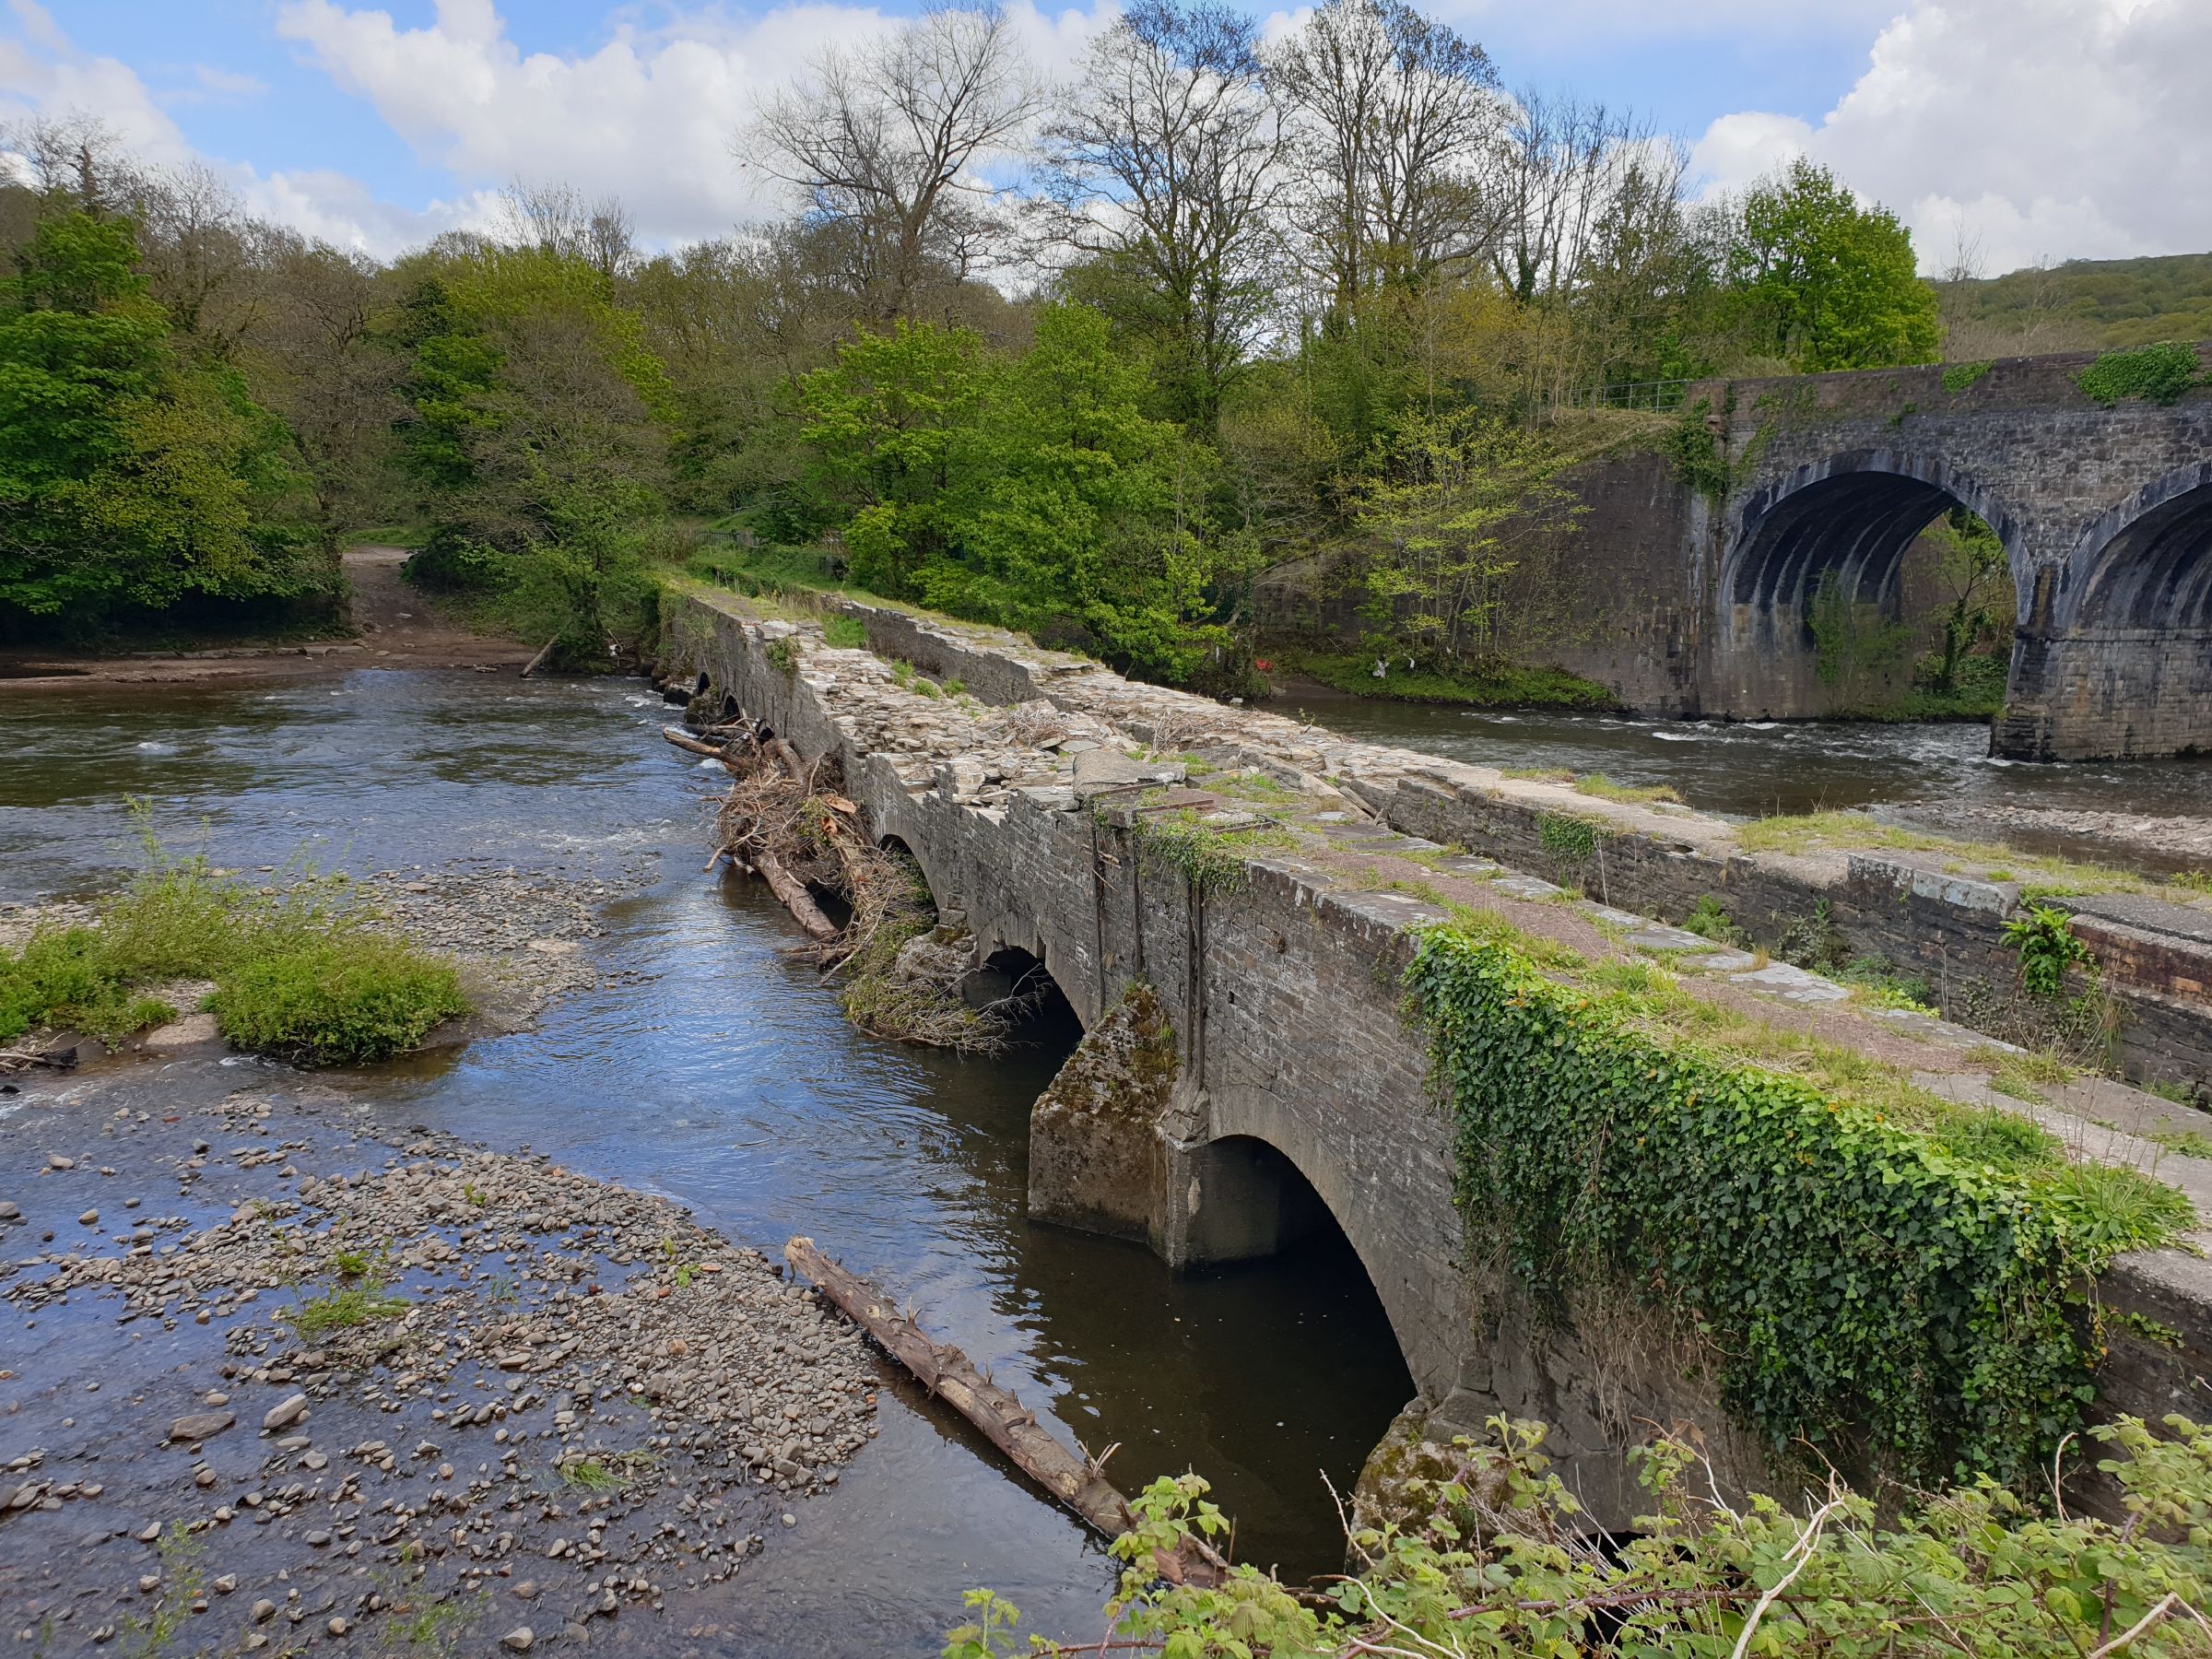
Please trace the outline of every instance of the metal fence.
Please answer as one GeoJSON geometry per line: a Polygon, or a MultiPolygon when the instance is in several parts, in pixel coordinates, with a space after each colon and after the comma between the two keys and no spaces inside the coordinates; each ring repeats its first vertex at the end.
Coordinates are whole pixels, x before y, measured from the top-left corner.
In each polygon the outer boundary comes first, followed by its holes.
{"type": "Polygon", "coordinates": [[[1553,406],[1562,408],[1593,408],[1603,407],[1665,412],[1681,408],[1692,381],[1685,379],[1630,382],[1583,388],[1561,394],[1553,406]]]}

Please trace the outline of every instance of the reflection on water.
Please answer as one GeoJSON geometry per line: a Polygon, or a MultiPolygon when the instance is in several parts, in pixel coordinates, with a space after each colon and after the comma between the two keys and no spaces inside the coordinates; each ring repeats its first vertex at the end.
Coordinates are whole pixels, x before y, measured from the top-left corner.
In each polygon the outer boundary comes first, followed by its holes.
{"type": "Polygon", "coordinates": [[[2212,813],[2212,759],[2041,764],[1997,759],[1987,755],[1988,729],[1980,724],[1697,722],[1539,712],[1495,712],[1331,697],[1315,699],[1302,712],[1324,727],[1360,739],[1396,745],[1477,764],[1504,767],[1563,767],[1640,786],[1670,784],[1694,807],[1738,816],[1911,804],[1938,809],[1947,804],[2053,807],[2166,815],[2212,813]]]}
{"type": "MultiPolygon", "coordinates": [[[[129,858],[124,794],[151,796],[159,828],[175,836],[205,821],[212,855],[236,865],[273,864],[303,844],[326,866],[373,869],[472,861],[630,882],[604,915],[603,985],[556,1005],[540,1028],[354,1079],[377,1115],[395,1124],[427,1123],[671,1194],[726,1233],[774,1254],[797,1231],[885,1286],[1093,1451],[1119,1442],[1111,1471],[1126,1489],[1159,1473],[1199,1468],[1240,1524],[1238,1554],[1305,1574],[1336,1568],[1342,1547],[1323,1473],[1342,1488],[1411,1388],[1374,1296],[1341,1238],[1273,1263],[1177,1279],[1143,1248],[1030,1225],[1025,1217],[1027,1112],[1065,1046],[968,1061],[859,1037],[810,970],[782,954],[794,935],[780,909],[750,888],[698,876],[699,821],[712,780],[653,735],[668,711],[633,688],[366,671],[331,684],[122,698],[68,693],[0,705],[0,900],[103,886],[129,858]]],[[[805,1506],[800,1537],[706,1600],[734,1654],[931,1654],[970,1584],[999,1587],[1045,1629],[1092,1640],[1113,1566],[1074,1522],[1006,1474],[981,1440],[909,1391],[836,1489],[805,1506]]]]}

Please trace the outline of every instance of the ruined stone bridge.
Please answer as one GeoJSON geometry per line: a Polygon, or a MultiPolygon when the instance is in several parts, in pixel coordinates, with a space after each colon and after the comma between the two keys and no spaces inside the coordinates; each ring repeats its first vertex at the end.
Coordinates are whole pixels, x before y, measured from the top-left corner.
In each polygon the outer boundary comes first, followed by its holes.
{"type": "MultiPolygon", "coordinates": [[[[1705,421],[1728,483],[1717,500],[1694,487],[1669,459],[1632,444],[1566,475],[1585,509],[1558,556],[1571,581],[1573,626],[1563,627],[1550,654],[1644,712],[1691,717],[1785,719],[1828,715],[1864,689],[1823,682],[1810,623],[1814,594],[1826,579],[1855,600],[1900,613],[1906,558],[1925,529],[1955,505],[1977,512],[2003,539],[2016,592],[2017,620],[2005,713],[1992,735],[1995,754],[2041,759],[2161,756],[2212,748],[2212,378],[2166,407],[2129,399],[2103,407],[2077,383],[2092,354],[2009,359],[1970,369],[1919,368],[1697,384],[1688,409],[1705,421]]],[[[1271,571],[1258,596],[1269,629],[1359,631],[1349,603],[1317,564],[1271,571]]]]}
{"type": "MultiPolygon", "coordinates": [[[[661,672],[700,717],[754,722],[811,758],[833,756],[874,833],[920,863],[951,940],[982,974],[1046,972],[1087,1029],[1083,1042],[1031,1114],[1030,1202],[1039,1219],[1134,1237],[1179,1267],[1264,1256],[1318,1225],[1339,1227],[1366,1268],[1418,1392],[1391,1438],[1477,1431],[1495,1412],[1547,1420],[1566,1477],[1600,1524],[1625,1525],[1638,1502],[1622,1452],[1656,1421],[1698,1423],[1725,1481],[1758,1485],[1765,1453],[1720,1407],[1710,1357],[1637,1312],[1578,1308],[1565,1323],[1535,1318],[1456,1201],[1453,1132],[1430,1090],[1425,1041],[1401,1007],[1413,928],[1465,903],[1600,959],[1661,952],[1699,995],[1894,1060],[1936,1092],[2041,1118],[2091,1157],[2155,1163],[2153,1137],[2195,1115],[2110,1080],[2083,1078],[2031,1106],[1995,1091],[1987,1039],[1926,1016],[1866,1009],[1830,981],[1665,924],[1718,889],[1755,932],[1818,904],[1859,945],[1942,968],[1960,986],[2012,978],[1995,934],[2018,895],[2001,879],[1882,854],[1778,859],[1744,853],[1727,826],[1677,807],[1620,806],[1478,768],[1347,741],[1276,716],[1150,688],[1006,636],[875,606],[831,601],[865,624],[871,650],[830,648],[814,622],[756,614],[735,596],[700,590],[666,601],[661,672]],[[1209,881],[1146,830],[1155,813],[1267,831],[1236,849],[1233,881],[1209,881]],[[1570,862],[1546,828],[1568,817],[1592,830],[1570,862]]],[[[2212,1266],[2176,1249],[2127,1257],[2105,1277],[2103,1300],[2181,1334],[2170,1346],[2113,1328],[2100,1409],[2212,1413],[2212,1266]]],[[[2212,1048],[2203,975],[2212,959],[2212,912],[2141,905],[2080,921],[2108,953],[2145,1069],[2196,1065],[2212,1048]]],[[[2160,1171],[2212,1206],[2212,1162],[2167,1156],[2160,1171]]]]}

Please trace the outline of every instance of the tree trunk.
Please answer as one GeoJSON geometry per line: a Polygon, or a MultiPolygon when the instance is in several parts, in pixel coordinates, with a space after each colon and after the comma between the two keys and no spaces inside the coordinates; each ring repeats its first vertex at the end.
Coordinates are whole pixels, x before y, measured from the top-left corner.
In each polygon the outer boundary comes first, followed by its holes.
{"type": "MultiPolygon", "coordinates": [[[[1135,1518],[1126,1499],[1101,1477],[1098,1460],[1079,1457],[1040,1425],[1034,1413],[980,1372],[959,1348],[932,1341],[877,1288],[830,1261],[807,1237],[789,1241],[784,1257],[934,1394],[954,1406],[1024,1472],[1092,1527],[1112,1539],[1135,1529],[1135,1518]]],[[[1171,1583],[1218,1583],[1226,1573],[1227,1562],[1210,1547],[1193,1538],[1176,1558],[1156,1551],[1153,1565],[1171,1583]]]]}
{"type": "Polygon", "coordinates": [[[826,943],[836,938],[841,932],[819,909],[804,884],[795,877],[767,849],[753,850],[752,862],[777,898],[807,934],[817,941],[826,943]]]}

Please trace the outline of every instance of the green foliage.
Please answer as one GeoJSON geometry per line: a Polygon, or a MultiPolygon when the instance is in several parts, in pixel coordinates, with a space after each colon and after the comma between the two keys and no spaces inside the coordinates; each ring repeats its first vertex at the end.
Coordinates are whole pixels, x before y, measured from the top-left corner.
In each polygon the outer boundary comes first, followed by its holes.
{"type": "Polygon", "coordinates": [[[1202,892],[1227,892],[1240,888],[1247,878],[1245,857],[1248,853],[1295,845],[1295,837],[1277,824],[1226,827],[1212,822],[1194,808],[1138,811],[1133,830],[1147,855],[1156,856],[1177,868],[1202,892]]]}
{"type": "Polygon", "coordinates": [[[1733,482],[1733,473],[1720,438],[1710,429],[1711,404],[1701,399],[1685,407],[1677,420],[1662,434],[1656,444],[1660,453],[1672,463],[1678,479],[1686,486],[1716,504],[1724,498],[1733,482]]]}
{"type": "Polygon", "coordinates": [[[1783,174],[1754,188],[1742,202],[1740,237],[1728,254],[1735,305],[1751,334],[1801,371],[1813,372],[1924,363],[1936,358],[1941,338],[1936,291],[1918,276],[1909,232],[1886,207],[1865,207],[1827,170],[1800,157],[1783,174]]]}
{"type": "Polygon", "coordinates": [[[2109,408],[2129,397],[2156,405],[2171,405],[2207,378],[2201,370],[2197,348],[2193,345],[2163,343],[2103,353],[2076,378],[2079,389],[2093,401],[2109,408]]]}
{"type": "Polygon", "coordinates": [[[764,650],[764,655],[770,665],[778,672],[787,676],[795,673],[799,659],[799,647],[795,636],[782,635],[769,641],[764,650]]]}
{"type": "Polygon", "coordinates": [[[2064,994],[2068,971],[2078,969],[2093,974],[2097,966],[2094,956],[2072,931],[2070,914],[2054,907],[2035,903],[2023,915],[2007,922],[2004,928],[2004,942],[2018,955],[2021,983],[2030,995],[2052,1001],[2064,994]]]}
{"type": "Polygon", "coordinates": [[[94,927],[40,928],[16,951],[0,950],[0,1041],[36,1027],[67,1027],[112,1041],[177,1011],[144,994],[144,988],[176,980],[212,980],[218,989],[208,1002],[225,1036],[242,1048],[317,1064],[367,1062],[412,1046],[435,1023],[470,1011],[451,965],[377,929],[377,919],[342,879],[299,872],[280,892],[263,892],[216,872],[203,857],[175,858],[146,834],[146,866],[124,889],[101,902],[94,927]]]}
{"type": "Polygon", "coordinates": [[[1700,897],[1694,908],[1680,924],[1684,930],[1718,943],[1732,946],[1741,946],[1748,943],[1748,935],[1735,924],[1723,901],[1716,895],[1707,894],[1700,897]]]}
{"type": "Polygon", "coordinates": [[[453,968],[400,941],[365,933],[354,937],[304,943],[244,960],[223,976],[208,1004],[226,1037],[241,1048],[314,1065],[368,1064],[412,1048],[435,1025],[469,1011],[453,968]]]}
{"type": "Polygon", "coordinates": [[[365,1285],[336,1288],[300,1301],[288,1317],[301,1341],[312,1343],[339,1331],[358,1328],[374,1321],[400,1317],[407,1311],[409,1304],[403,1299],[383,1294],[381,1289],[365,1285]]]}
{"type": "Polygon", "coordinates": [[[1556,874],[1564,881],[1577,877],[1583,865],[1596,853],[1601,827],[1590,819],[1574,814],[1544,812],[1537,816],[1539,843],[1551,860],[1556,874]]]}
{"type": "Polygon", "coordinates": [[[1557,554],[1552,541],[1575,528],[1570,495],[1550,477],[1559,459],[1544,437],[1493,415],[1464,407],[1445,414],[1410,413],[1373,443],[1350,488],[1359,540],[1351,580],[1370,631],[1369,646],[1385,659],[1398,655],[1427,661],[1446,674],[1499,669],[1524,641],[1509,638],[1508,594],[1531,556],[1557,554]]]}
{"type": "Polygon", "coordinates": [[[868,646],[866,627],[859,618],[846,616],[832,616],[823,619],[822,630],[825,642],[833,647],[843,649],[865,649],[868,646]]]}
{"type": "Polygon", "coordinates": [[[1822,683],[1833,688],[1842,708],[1865,708],[1881,695],[1884,680],[1900,666],[1912,638],[1910,625],[1890,618],[1879,605],[1863,601],[1851,581],[1830,570],[1822,572],[1816,585],[1806,619],[1816,644],[1816,672],[1822,683]]]}
{"type": "Polygon", "coordinates": [[[300,487],[283,427],[252,399],[236,372],[190,364],[172,348],[167,315],[147,294],[132,223],[74,213],[42,221],[18,257],[18,274],[0,287],[0,631],[54,625],[79,635],[186,604],[285,604],[335,593],[335,572],[318,556],[300,518],[300,487]]]}
{"type": "MultiPolygon", "coordinates": [[[[1593,1547],[1584,1513],[1543,1454],[1543,1425],[1495,1418],[1481,1442],[1463,1437],[1407,1484],[1413,1512],[1351,1535],[1351,1569],[1321,1597],[1299,1594],[1247,1565],[1216,1586],[1163,1579],[1156,1564],[1227,1536],[1229,1526],[1195,1474],[1154,1481],[1134,1502],[1138,1525],[1112,1547],[1124,1564],[1103,1646],[1183,1659],[1337,1659],[1375,1653],[1425,1659],[2082,1659],[2096,1654],[2162,1659],[2202,1653],[2205,1603],[2212,1593],[2212,1433],[2179,1415],[2165,1418],[2163,1436],[2133,1417],[2087,1431],[2120,1498],[2123,1518],[2045,1511],[2047,1468],[2007,1487],[1982,1478],[1925,1495],[1901,1515],[1830,1476],[1795,1505],[1760,1494],[1731,1508],[1712,1491],[1700,1447],[1665,1433],[1635,1454],[1648,1509],[1625,1542],[1593,1547]]],[[[944,1659],[1093,1653],[1019,1636],[1018,1609],[986,1590],[968,1592],[971,1622],[949,1633],[944,1659]]]]}
{"type": "Polygon", "coordinates": [[[1580,794],[1621,804],[1641,805],[1657,803],[1679,803],[1681,798],[1677,791],[1667,785],[1635,786],[1615,782],[1600,771],[1575,779],[1573,788],[1580,794]]]}
{"type": "Polygon", "coordinates": [[[987,358],[977,335],[905,321],[888,333],[857,335],[839,347],[838,362],[800,381],[801,434],[812,456],[806,480],[814,511],[839,528],[852,581],[872,592],[1096,650],[1109,661],[1147,677],[1178,682],[1206,679],[1234,643],[1217,616],[1217,589],[1243,574],[1253,550],[1241,535],[1205,533],[1213,453],[1170,424],[1145,417],[1140,369],[1112,352],[1104,319],[1081,306],[1043,307],[1031,348],[1013,359],[987,358]]]}
{"type": "Polygon", "coordinates": [[[1942,372],[1941,382],[1945,391],[1954,395],[1961,394],[1979,382],[1994,366],[1994,361],[1983,360],[1947,365],[1942,372]]]}
{"type": "Polygon", "coordinates": [[[2077,260],[2054,266],[2028,268],[1995,277],[1943,284],[1946,309],[2002,353],[2144,346],[2162,341],[2212,339],[2212,253],[2112,260],[2077,260]]]}
{"type": "Polygon", "coordinates": [[[1711,1345],[1725,1404],[1779,1451],[1801,1441],[1830,1457],[1927,1481],[1956,1473],[2032,1479],[2092,1394],[2088,1363],[2068,1318],[2083,1280],[2119,1249],[2160,1239],[2156,1206],[2124,1244],[2113,1228],[2088,1225],[2079,1194],[2044,1174],[2015,1174],[1968,1160],[1877,1111],[1639,1023],[1633,1008],[1544,979],[1510,946],[1439,928],[1422,935],[1407,981],[1430,1031],[1435,1078],[1455,1121],[1460,1201],[1473,1228],[1494,1239],[1538,1307],[1564,1316],[1577,1289],[1618,1286],[1672,1312],[1711,1345]]]}

